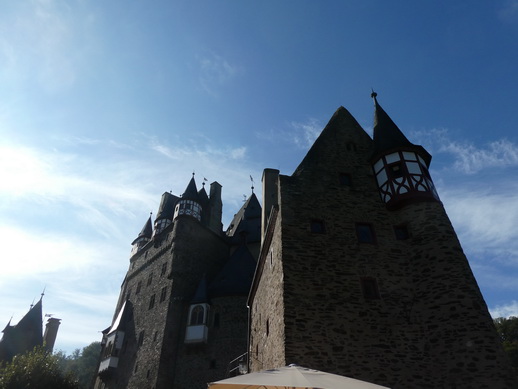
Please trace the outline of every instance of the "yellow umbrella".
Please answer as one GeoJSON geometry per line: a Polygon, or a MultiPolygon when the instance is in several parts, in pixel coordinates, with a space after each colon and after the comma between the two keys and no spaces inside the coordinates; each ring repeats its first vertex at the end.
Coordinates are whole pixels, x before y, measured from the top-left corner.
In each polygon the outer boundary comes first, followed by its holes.
{"type": "Polygon", "coordinates": [[[363,381],[307,368],[296,365],[289,365],[289,366],[247,374],[215,382],[207,384],[209,389],[389,389],[386,387],[377,385],[363,381]]]}

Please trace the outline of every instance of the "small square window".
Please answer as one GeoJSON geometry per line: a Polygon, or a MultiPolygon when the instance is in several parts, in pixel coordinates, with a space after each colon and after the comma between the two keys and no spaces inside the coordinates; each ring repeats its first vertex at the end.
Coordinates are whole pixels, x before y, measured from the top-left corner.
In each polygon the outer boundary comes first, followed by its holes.
{"type": "Polygon", "coordinates": [[[326,232],[324,223],[322,220],[312,219],[310,222],[310,231],[313,233],[324,233],[326,232]]]}
{"type": "Polygon", "coordinates": [[[352,185],[352,182],[351,175],[346,173],[340,173],[339,176],[339,182],[340,186],[349,187],[353,186],[352,185]]]}
{"type": "Polygon", "coordinates": [[[153,273],[151,273],[148,278],[147,282],[147,286],[151,285],[153,277],[153,273]]]}
{"type": "Polygon", "coordinates": [[[372,225],[363,223],[357,223],[356,226],[356,231],[358,239],[359,242],[364,243],[375,243],[375,238],[374,231],[372,225]]]}
{"type": "Polygon", "coordinates": [[[162,276],[166,273],[167,269],[167,262],[162,264],[161,275],[162,276]]]}
{"type": "Polygon", "coordinates": [[[141,290],[142,283],[140,280],[137,285],[136,292],[136,294],[139,294],[141,290]]]}
{"type": "Polygon", "coordinates": [[[405,225],[402,225],[398,226],[394,226],[394,232],[397,240],[406,240],[410,238],[410,233],[409,235],[408,227],[405,225]]]}
{"type": "Polygon", "coordinates": [[[380,299],[380,295],[377,281],[375,278],[369,277],[364,277],[360,279],[362,291],[363,295],[366,300],[373,300],[380,299]]]}

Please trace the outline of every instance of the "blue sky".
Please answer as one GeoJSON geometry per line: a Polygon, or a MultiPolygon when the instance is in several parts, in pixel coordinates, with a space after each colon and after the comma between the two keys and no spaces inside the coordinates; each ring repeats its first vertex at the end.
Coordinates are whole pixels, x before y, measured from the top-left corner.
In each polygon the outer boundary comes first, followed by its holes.
{"type": "Polygon", "coordinates": [[[424,145],[433,156],[431,173],[493,316],[518,315],[518,139],[515,116],[518,97],[518,0],[417,2],[413,1],[243,1],[30,0],[3,2],[0,6],[0,244],[2,248],[0,279],[0,326],[19,320],[46,286],[44,312],[63,319],[55,348],[70,352],[100,338],[100,331],[110,325],[121,282],[129,264],[130,245],[151,212],[156,212],[163,191],[182,194],[194,170],[199,186],[204,178],[222,183],[225,227],[250,191],[250,175],[254,177],[259,196],[262,169],[272,167],[291,174],[338,106],[344,105],[370,134],[372,127],[371,87],[377,91],[379,102],[413,143],[424,145]]]}

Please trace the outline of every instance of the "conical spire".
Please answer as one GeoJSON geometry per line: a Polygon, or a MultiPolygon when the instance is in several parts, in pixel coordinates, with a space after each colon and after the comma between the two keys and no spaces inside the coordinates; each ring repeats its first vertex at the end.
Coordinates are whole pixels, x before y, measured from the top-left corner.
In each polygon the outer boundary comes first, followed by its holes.
{"type": "Polygon", "coordinates": [[[373,98],[375,108],[374,115],[374,123],[373,134],[374,148],[373,157],[376,157],[383,153],[404,149],[413,149],[418,152],[429,166],[431,159],[431,155],[421,146],[415,145],[409,141],[403,133],[379,104],[377,100],[377,93],[373,91],[370,96],[373,98]]]}
{"type": "Polygon", "coordinates": [[[375,146],[375,153],[406,146],[412,146],[412,144],[405,136],[379,104],[376,98],[378,93],[372,92],[371,96],[374,101],[375,110],[374,113],[374,125],[373,138],[375,146]]]}
{"type": "Polygon", "coordinates": [[[194,173],[193,176],[190,181],[188,185],[181,198],[184,200],[190,200],[199,201],[198,194],[198,192],[194,178],[194,173]]]}
{"type": "Polygon", "coordinates": [[[147,239],[151,239],[153,230],[151,218],[151,214],[140,232],[137,237],[132,243],[133,244],[134,244],[141,238],[147,239]]]}

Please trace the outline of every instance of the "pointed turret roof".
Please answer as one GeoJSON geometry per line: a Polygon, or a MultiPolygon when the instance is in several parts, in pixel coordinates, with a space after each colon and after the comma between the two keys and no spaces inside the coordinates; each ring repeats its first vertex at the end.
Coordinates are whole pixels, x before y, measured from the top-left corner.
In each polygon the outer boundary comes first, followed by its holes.
{"type": "Polygon", "coordinates": [[[140,238],[147,238],[151,239],[153,230],[152,226],[151,215],[150,215],[147,221],[143,227],[141,231],[137,237],[132,243],[132,245],[140,238]]]}
{"type": "Polygon", "coordinates": [[[377,92],[372,92],[371,97],[373,98],[375,110],[374,113],[374,123],[373,134],[374,148],[373,157],[379,156],[380,154],[394,150],[401,149],[413,149],[420,154],[428,166],[431,160],[431,155],[421,146],[415,145],[409,141],[403,133],[379,104],[377,100],[377,92]]]}
{"type": "Polygon", "coordinates": [[[198,192],[194,178],[194,173],[193,176],[190,181],[186,189],[180,198],[184,199],[193,200],[198,202],[199,201],[198,192]]]}

